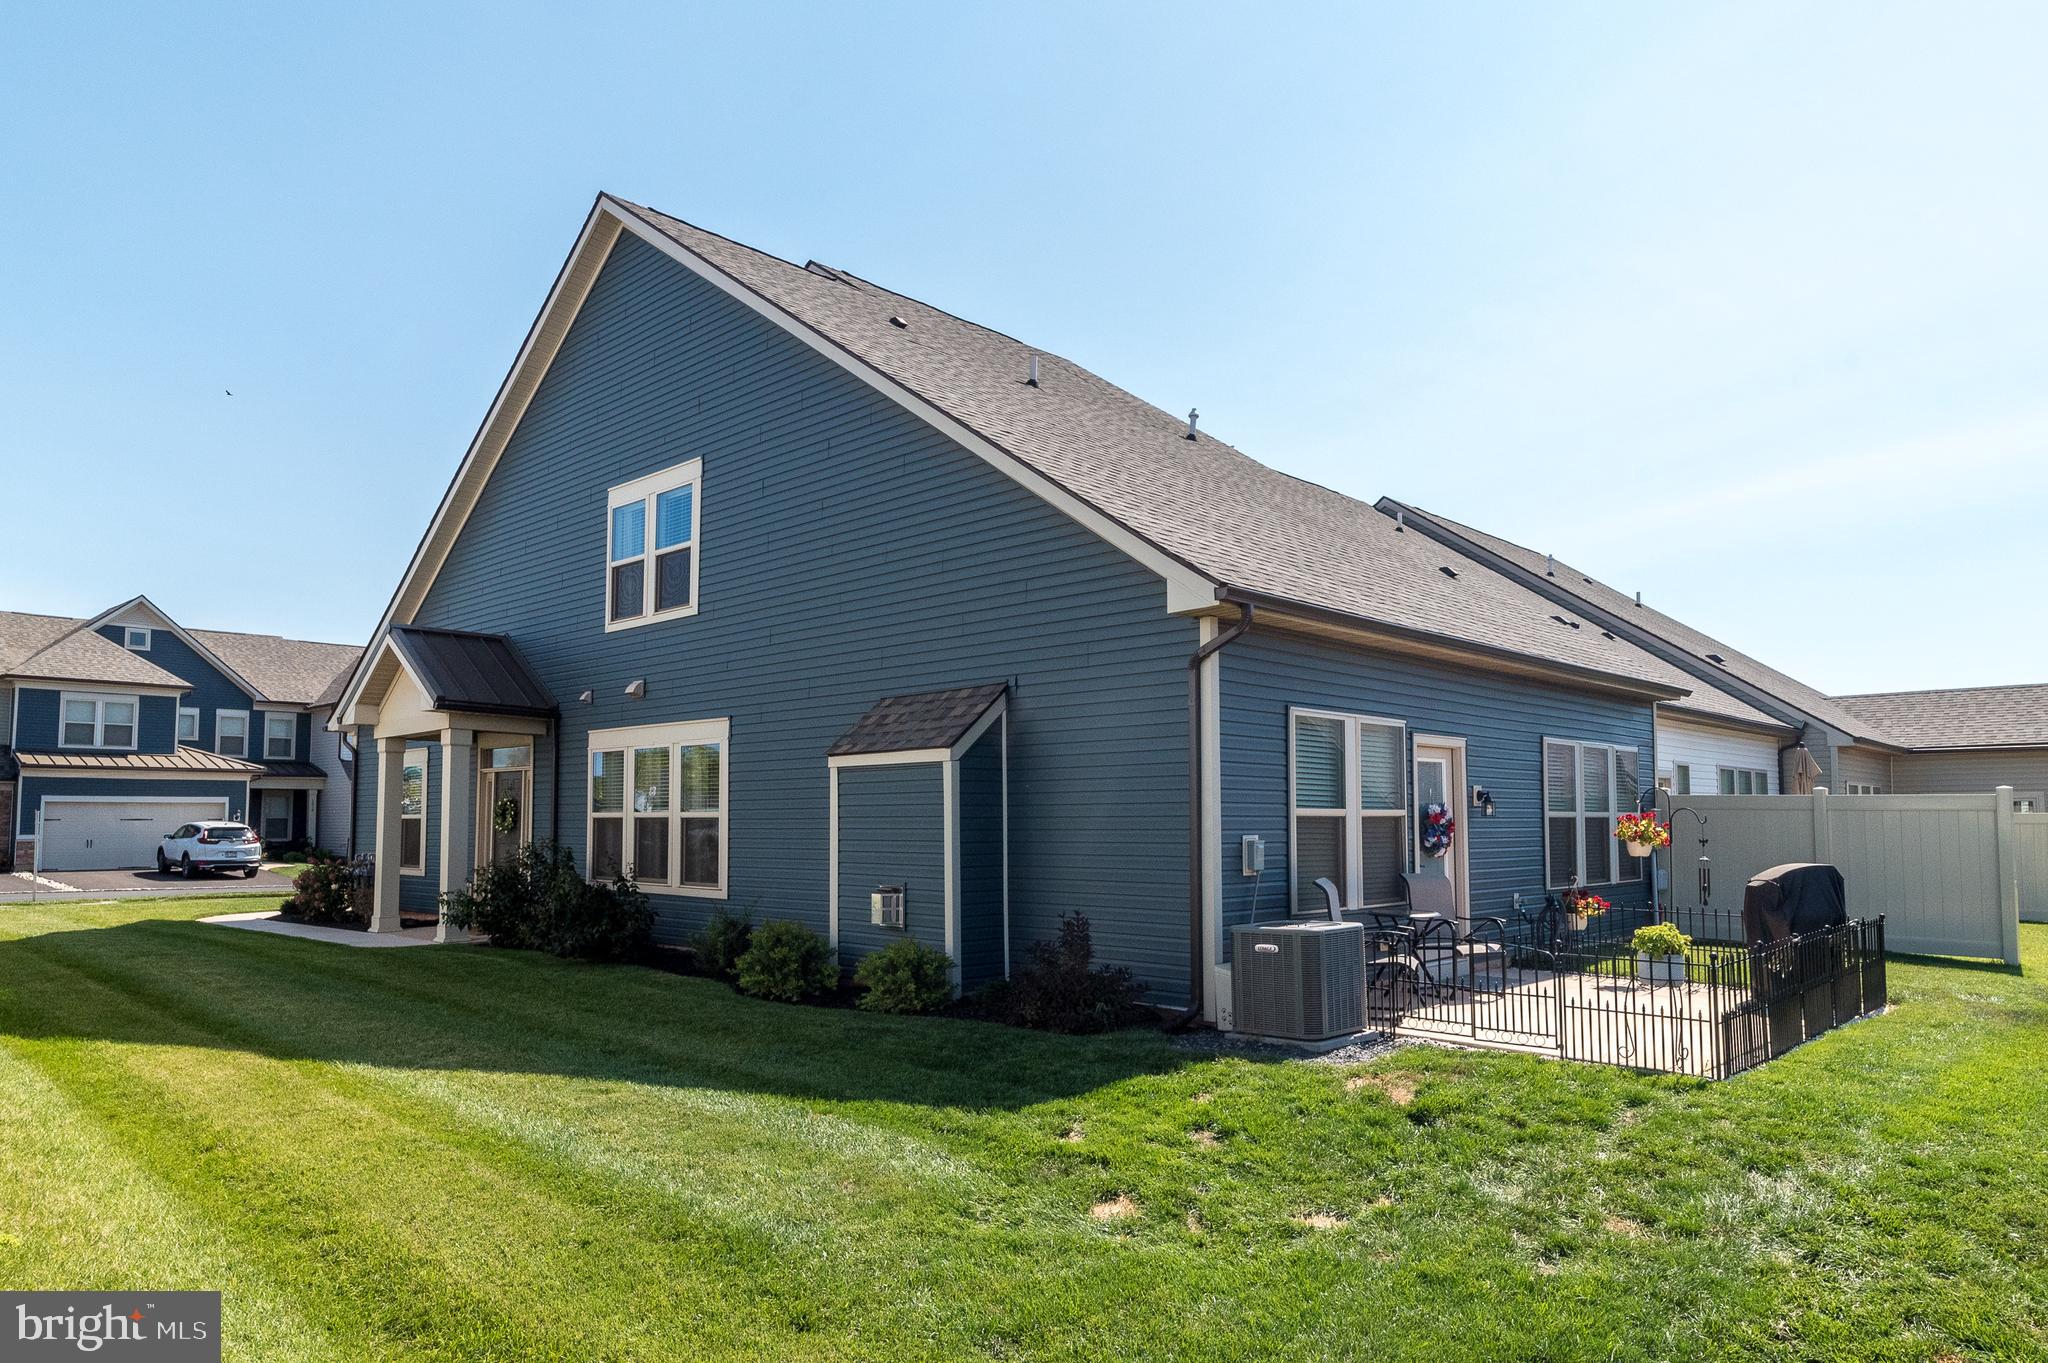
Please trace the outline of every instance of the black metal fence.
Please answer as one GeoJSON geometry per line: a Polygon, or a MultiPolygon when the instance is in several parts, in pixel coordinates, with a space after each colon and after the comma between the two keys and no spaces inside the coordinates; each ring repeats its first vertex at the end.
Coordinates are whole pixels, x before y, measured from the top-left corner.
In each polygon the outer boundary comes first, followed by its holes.
{"type": "Polygon", "coordinates": [[[1651,916],[1616,912],[1553,933],[1502,920],[1476,920],[1466,929],[1446,921],[1373,931],[1367,941],[1368,1009],[1372,1025],[1405,1033],[1643,1069],[1720,1078],[1748,1069],[1844,1022],[1885,1006],[1884,920],[1864,920],[1756,946],[1743,945],[1736,915],[1698,916],[1679,926],[1697,939],[1684,958],[1638,958],[1628,937],[1651,916]]]}

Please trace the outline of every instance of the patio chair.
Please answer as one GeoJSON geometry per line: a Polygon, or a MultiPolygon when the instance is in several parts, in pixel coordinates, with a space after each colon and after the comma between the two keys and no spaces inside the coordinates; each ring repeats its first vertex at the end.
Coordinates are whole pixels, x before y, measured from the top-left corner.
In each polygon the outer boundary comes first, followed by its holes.
{"type": "Polygon", "coordinates": [[[1493,916],[1476,916],[1461,925],[1457,918],[1455,889],[1447,876],[1411,872],[1401,875],[1408,899],[1407,923],[1415,938],[1415,952],[1432,985],[1442,988],[1454,987],[1461,980],[1469,987],[1496,992],[1505,987],[1506,921],[1493,916]]]}

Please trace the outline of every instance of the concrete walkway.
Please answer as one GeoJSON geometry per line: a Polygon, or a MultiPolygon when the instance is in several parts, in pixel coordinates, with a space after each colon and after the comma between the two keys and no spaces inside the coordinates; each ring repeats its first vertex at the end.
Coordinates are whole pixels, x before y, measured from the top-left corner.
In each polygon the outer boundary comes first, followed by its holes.
{"type": "MultiPolygon", "coordinates": [[[[198,920],[203,923],[333,943],[357,948],[386,948],[436,945],[435,936],[436,929],[432,924],[409,928],[397,933],[373,933],[361,930],[312,925],[282,921],[274,911],[217,915],[198,920]]],[[[448,944],[459,944],[471,940],[466,933],[458,940],[448,944]]]]}

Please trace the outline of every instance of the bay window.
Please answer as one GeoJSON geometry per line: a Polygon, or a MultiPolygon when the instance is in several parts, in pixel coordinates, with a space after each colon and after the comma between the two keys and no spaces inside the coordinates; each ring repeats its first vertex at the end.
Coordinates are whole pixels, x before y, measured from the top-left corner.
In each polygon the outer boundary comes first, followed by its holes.
{"type": "Polygon", "coordinates": [[[1405,892],[1399,876],[1408,869],[1409,843],[1406,791],[1407,733],[1401,721],[1293,708],[1290,712],[1290,825],[1293,911],[1318,916],[1325,911],[1325,898],[1314,882],[1324,877],[1336,884],[1345,908],[1401,903],[1405,892]]]}
{"type": "Polygon", "coordinates": [[[598,881],[629,873],[644,889],[715,898],[725,897],[728,854],[726,831],[727,771],[724,760],[729,721],[718,719],[593,732],[590,737],[588,823],[589,875],[598,881]]]}
{"type": "Polygon", "coordinates": [[[1614,836],[1614,822],[1621,813],[1636,811],[1640,793],[1636,749],[1544,739],[1544,832],[1547,887],[1562,888],[1574,883],[1591,886],[1627,882],[1641,877],[1643,861],[1630,857],[1614,836]]]}

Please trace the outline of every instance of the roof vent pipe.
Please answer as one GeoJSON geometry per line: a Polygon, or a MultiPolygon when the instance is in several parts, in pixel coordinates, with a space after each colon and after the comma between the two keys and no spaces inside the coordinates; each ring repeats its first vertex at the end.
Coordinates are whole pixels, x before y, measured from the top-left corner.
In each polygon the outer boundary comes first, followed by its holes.
{"type": "Polygon", "coordinates": [[[1638,590],[1635,594],[1634,599],[1635,604],[1639,607],[1642,605],[1642,593],[1638,590]]]}
{"type": "Polygon", "coordinates": [[[1188,418],[1188,424],[1185,438],[1190,441],[1197,440],[1198,411],[1191,408],[1188,418]]]}
{"type": "Polygon", "coordinates": [[[1397,508],[1396,517],[1396,523],[1397,533],[1405,533],[1405,511],[1397,508]]]}
{"type": "Polygon", "coordinates": [[[1555,576],[1554,567],[1554,557],[1547,553],[1545,571],[1546,576],[1555,576]]]}
{"type": "Polygon", "coordinates": [[[1028,386],[1039,387],[1039,357],[1035,353],[1030,356],[1029,363],[1029,376],[1027,380],[1028,386]]]}

